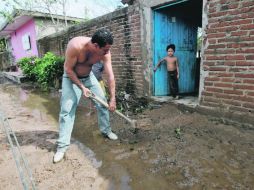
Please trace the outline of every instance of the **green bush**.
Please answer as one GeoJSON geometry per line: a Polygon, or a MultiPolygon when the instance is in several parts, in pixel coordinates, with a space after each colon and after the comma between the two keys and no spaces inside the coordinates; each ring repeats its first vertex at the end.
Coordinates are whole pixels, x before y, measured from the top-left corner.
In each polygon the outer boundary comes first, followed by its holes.
{"type": "Polygon", "coordinates": [[[58,83],[62,76],[63,72],[63,68],[64,58],[62,57],[57,56],[50,52],[47,52],[42,58],[38,58],[32,57],[24,58],[19,61],[18,64],[26,77],[28,77],[31,81],[35,81],[39,86],[42,90],[47,90],[51,87],[56,87],[57,82],[58,83]]]}
{"type": "Polygon", "coordinates": [[[24,75],[31,81],[36,81],[35,66],[35,60],[38,58],[34,57],[25,57],[21,59],[17,62],[17,64],[21,69],[24,75]]]}

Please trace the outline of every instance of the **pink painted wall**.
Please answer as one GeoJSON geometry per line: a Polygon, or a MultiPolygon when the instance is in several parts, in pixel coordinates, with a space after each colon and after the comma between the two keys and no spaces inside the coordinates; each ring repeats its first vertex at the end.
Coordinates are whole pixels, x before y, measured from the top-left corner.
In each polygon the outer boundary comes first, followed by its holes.
{"type": "Polygon", "coordinates": [[[11,34],[11,43],[13,50],[13,54],[15,58],[15,61],[18,61],[20,58],[34,56],[38,56],[38,52],[36,42],[36,38],[35,23],[33,19],[32,19],[26,23],[11,34]],[[23,47],[22,41],[22,37],[27,34],[30,36],[31,49],[29,50],[25,50],[23,47]]]}

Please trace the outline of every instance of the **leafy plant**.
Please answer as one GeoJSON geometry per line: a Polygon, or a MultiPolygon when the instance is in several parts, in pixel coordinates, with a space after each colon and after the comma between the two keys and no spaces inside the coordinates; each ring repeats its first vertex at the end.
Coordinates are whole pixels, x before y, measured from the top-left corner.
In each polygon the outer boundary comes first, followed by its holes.
{"type": "Polygon", "coordinates": [[[17,64],[21,69],[22,70],[24,75],[31,81],[36,81],[35,66],[35,60],[38,58],[34,57],[25,57],[21,59],[17,62],[17,64]]]}
{"type": "Polygon", "coordinates": [[[64,59],[60,57],[58,57],[52,53],[51,52],[47,52],[36,65],[35,71],[36,75],[37,81],[39,85],[42,89],[46,90],[50,87],[54,87],[55,81],[58,80],[63,73],[63,63],[64,59]]]}
{"type": "Polygon", "coordinates": [[[5,51],[6,51],[6,44],[5,39],[0,39],[0,52],[5,51]]]}
{"type": "Polygon", "coordinates": [[[176,138],[180,139],[181,137],[181,128],[179,127],[175,129],[175,132],[176,138]]]}
{"type": "Polygon", "coordinates": [[[58,81],[59,81],[63,73],[63,68],[64,58],[62,57],[57,56],[50,52],[48,52],[41,58],[29,57],[23,58],[17,63],[20,67],[23,72],[23,73],[28,79],[37,83],[41,89],[46,90],[47,90],[51,87],[56,87],[57,80],[58,81]]]}

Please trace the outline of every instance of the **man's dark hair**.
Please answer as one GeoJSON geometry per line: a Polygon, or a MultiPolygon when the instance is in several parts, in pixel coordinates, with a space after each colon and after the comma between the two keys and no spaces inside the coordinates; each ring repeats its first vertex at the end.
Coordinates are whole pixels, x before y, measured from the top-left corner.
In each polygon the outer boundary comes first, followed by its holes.
{"type": "Polygon", "coordinates": [[[92,38],[91,42],[92,40],[92,43],[96,43],[98,44],[100,48],[106,46],[107,44],[112,45],[113,43],[113,37],[110,31],[106,29],[101,29],[97,30],[93,35],[92,38]]]}
{"type": "Polygon", "coordinates": [[[168,45],[166,50],[169,51],[167,50],[171,48],[172,50],[173,48],[174,53],[175,51],[175,45],[173,44],[169,44],[171,45],[168,45]]]}

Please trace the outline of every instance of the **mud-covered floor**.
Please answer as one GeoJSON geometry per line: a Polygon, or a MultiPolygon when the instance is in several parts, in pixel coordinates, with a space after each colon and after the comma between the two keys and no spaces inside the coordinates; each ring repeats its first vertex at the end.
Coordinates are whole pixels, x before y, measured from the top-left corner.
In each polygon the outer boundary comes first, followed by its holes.
{"type": "MultiPolygon", "coordinates": [[[[119,140],[115,142],[108,140],[101,136],[98,130],[95,111],[88,101],[83,101],[77,111],[77,115],[73,133],[72,145],[67,153],[65,160],[58,164],[52,164],[52,158],[55,148],[54,144],[57,138],[57,125],[59,106],[59,98],[57,94],[49,94],[41,93],[32,89],[26,89],[11,85],[1,85],[0,95],[2,108],[12,122],[13,127],[17,132],[17,137],[29,160],[36,183],[39,189],[94,189],[117,190],[158,190],[181,189],[253,189],[254,185],[254,127],[246,124],[237,124],[218,118],[214,118],[185,110],[172,103],[159,104],[152,101],[155,108],[146,109],[144,113],[133,116],[137,121],[138,130],[134,130],[130,125],[115,115],[111,115],[112,128],[119,136],[119,140]],[[37,162],[33,160],[39,153],[41,156],[37,162]],[[43,156],[44,160],[39,161],[43,156]]],[[[3,132],[0,136],[1,149],[0,155],[9,155],[0,158],[0,188],[16,189],[19,182],[17,173],[7,172],[9,168],[15,169],[15,164],[11,157],[10,149],[3,132]],[[17,183],[13,183],[13,179],[17,180],[17,183]]]]}

